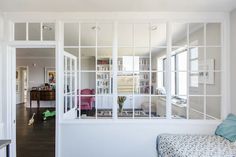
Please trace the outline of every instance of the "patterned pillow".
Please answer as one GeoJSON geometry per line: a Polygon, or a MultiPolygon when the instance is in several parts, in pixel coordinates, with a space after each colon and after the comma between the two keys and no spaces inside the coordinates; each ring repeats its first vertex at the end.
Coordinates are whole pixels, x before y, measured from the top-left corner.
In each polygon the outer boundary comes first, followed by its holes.
{"type": "Polygon", "coordinates": [[[224,137],[224,138],[230,140],[228,141],[235,142],[236,140],[236,115],[232,114],[229,114],[225,120],[218,126],[215,132],[216,135],[224,137]]]}

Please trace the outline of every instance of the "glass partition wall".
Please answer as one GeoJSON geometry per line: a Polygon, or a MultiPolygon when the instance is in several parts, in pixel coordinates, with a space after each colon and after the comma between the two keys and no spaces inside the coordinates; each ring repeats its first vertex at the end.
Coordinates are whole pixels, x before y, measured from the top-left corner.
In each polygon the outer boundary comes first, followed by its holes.
{"type": "Polygon", "coordinates": [[[64,50],[77,58],[77,94],[70,96],[76,98],[77,112],[78,119],[109,119],[113,118],[126,119],[156,119],[160,118],[187,119],[221,119],[221,52],[222,48],[221,39],[221,23],[124,23],[102,22],[78,22],[76,23],[64,23],[64,50]],[[171,118],[166,116],[171,114],[171,118]]]}

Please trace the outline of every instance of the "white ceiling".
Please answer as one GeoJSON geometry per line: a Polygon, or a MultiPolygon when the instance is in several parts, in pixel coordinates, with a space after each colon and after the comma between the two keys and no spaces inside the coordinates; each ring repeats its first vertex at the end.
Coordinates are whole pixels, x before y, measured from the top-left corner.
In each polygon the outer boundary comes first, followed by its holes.
{"type": "Polygon", "coordinates": [[[89,12],[124,11],[149,11],[149,12],[153,11],[164,12],[169,11],[186,12],[190,11],[195,12],[228,12],[236,8],[236,0],[0,0],[0,10],[6,12],[17,11],[21,12],[32,11],[36,12],[37,11],[60,12],[89,12]]]}

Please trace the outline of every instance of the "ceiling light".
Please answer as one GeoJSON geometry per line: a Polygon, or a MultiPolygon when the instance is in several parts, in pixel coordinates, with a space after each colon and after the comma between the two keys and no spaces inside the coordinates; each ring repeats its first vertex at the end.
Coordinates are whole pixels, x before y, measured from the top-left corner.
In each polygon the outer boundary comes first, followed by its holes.
{"type": "Polygon", "coordinates": [[[151,29],[152,31],[157,30],[157,26],[156,25],[152,25],[154,26],[151,26],[151,29]]]}
{"type": "Polygon", "coordinates": [[[92,30],[100,30],[100,27],[96,26],[91,27],[92,30]]]}
{"type": "Polygon", "coordinates": [[[46,25],[43,25],[42,28],[44,30],[48,30],[48,31],[52,30],[52,28],[46,25]]]}

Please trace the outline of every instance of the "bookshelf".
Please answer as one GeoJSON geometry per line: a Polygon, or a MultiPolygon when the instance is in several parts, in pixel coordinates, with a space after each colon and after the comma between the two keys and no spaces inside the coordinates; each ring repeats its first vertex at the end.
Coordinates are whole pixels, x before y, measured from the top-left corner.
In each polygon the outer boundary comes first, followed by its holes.
{"type": "Polygon", "coordinates": [[[112,85],[111,84],[111,80],[112,80],[110,72],[112,69],[112,62],[111,58],[99,58],[97,61],[97,93],[100,94],[111,94],[111,89],[112,85]]]}

